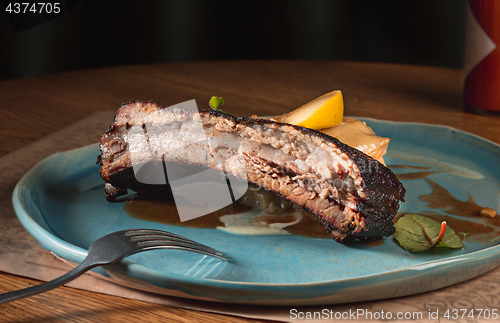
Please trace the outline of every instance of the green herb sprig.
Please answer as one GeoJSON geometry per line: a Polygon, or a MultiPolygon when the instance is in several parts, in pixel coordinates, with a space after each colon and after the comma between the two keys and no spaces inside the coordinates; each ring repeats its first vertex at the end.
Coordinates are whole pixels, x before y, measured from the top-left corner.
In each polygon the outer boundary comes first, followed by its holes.
{"type": "Polygon", "coordinates": [[[224,100],[222,97],[218,97],[214,96],[210,99],[209,104],[209,105],[213,110],[218,111],[225,113],[222,109],[218,108],[224,104],[224,100]]]}

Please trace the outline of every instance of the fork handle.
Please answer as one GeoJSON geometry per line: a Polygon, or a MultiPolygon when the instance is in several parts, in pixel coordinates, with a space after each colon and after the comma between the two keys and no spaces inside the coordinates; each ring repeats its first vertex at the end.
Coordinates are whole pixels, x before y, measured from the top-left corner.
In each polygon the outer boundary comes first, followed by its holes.
{"type": "Polygon", "coordinates": [[[84,261],[77,266],[72,270],[60,277],[50,281],[23,289],[6,293],[0,295],[0,305],[35,295],[58,287],[78,277],[87,271],[96,266],[90,266],[84,261]]]}

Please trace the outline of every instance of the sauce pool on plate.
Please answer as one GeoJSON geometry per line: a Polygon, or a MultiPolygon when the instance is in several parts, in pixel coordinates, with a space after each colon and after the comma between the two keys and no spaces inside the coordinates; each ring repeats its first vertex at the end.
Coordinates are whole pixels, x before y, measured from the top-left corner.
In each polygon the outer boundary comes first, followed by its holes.
{"type": "MultiPolygon", "coordinates": [[[[297,207],[284,199],[251,184],[246,194],[237,201],[219,210],[188,221],[180,222],[176,205],[171,191],[167,189],[154,191],[137,195],[125,203],[125,210],[132,218],[171,225],[207,229],[218,229],[230,234],[265,235],[286,235],[291,234],[313,238],[332,239],[314,215],[297,207]]],[[[427,166],[391,165],[391,169],[414,169],[413,173],[406,171],[397,175],[400,180],[424,180],[433,191],[428,194],[423,194],[418,197],[421,201],[427,203],[427,207],[435,211],[427,211],[420,213],[440,221],[445,221],[458,233],[462,240],[467,240],[479,243],[487,243],[499,237],[500,217],[490,217],[481,216],[481,211],[485,208],[475,203],[470,193],[467,201],[458,200],[446,189],[427,177],[438,172],[427,166]]],[[[383,243],[383,238],[374,242],[370,241],[364,244],[371,246],[376,246],[383,243]]],[[[395,223],[405,213],[398,213],[394,220],[395,223]]]]}

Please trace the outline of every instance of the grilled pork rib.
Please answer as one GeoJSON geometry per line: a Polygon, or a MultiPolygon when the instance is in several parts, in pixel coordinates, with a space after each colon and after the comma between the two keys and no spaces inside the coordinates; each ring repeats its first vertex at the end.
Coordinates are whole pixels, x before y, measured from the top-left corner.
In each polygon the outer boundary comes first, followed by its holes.
{"type": "Polygon", "coordinates": [[[122,105],[118,111],[111,129],[101,138],[100,175],[105,180],[106,198],[111,201],[129,189],[136,191],[147,190],[149,186],[135,179],[133,167],[140,164],[170,162],[192,164],[216,168],[233,175],[244,178],[248,181],[280,195],[316,215],[332,238],[343,243],[356,239],[377,238],[394,234],[393,218],[398,210],[400,201],[404,201],[405,189],[392,172],[379,162],[329,136],[313,130],[263,119],[245,117],[237,118],[218,111],[187,111],[150,101],[132,101],[122,105]],[[147,143],[138,144],[133,134],[147,135],[147,143]],[[202,132],[207,140],[196,139],[202,132]]]}

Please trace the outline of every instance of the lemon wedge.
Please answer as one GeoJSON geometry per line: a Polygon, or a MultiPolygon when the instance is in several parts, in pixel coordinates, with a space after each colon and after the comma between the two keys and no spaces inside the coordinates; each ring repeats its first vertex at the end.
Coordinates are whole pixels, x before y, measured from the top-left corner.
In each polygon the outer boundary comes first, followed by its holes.
{"type": "Polygon", "coordinates": [[[384,164],[383,157],[386,153],[390,140],[389,138],[379,137],[373,131],[366,123],[355,119],[343,116],[344,108],[343,97],[341,91],[336,90],[319,97],[292,111],[279,116],[271,117],[276,121],[301,126],[319,131],[333,137],[346,144],[359,150],[384,164]]]}
{"type": "Polygon", "coordinates": [[[285,123],[288,123],[312,129],[320,129],[329,128],[342,123],[344,107],[343,98],[341,91],[335,90],[317,98],[288,113],[272,118],[277,121],[285,123]]]}

